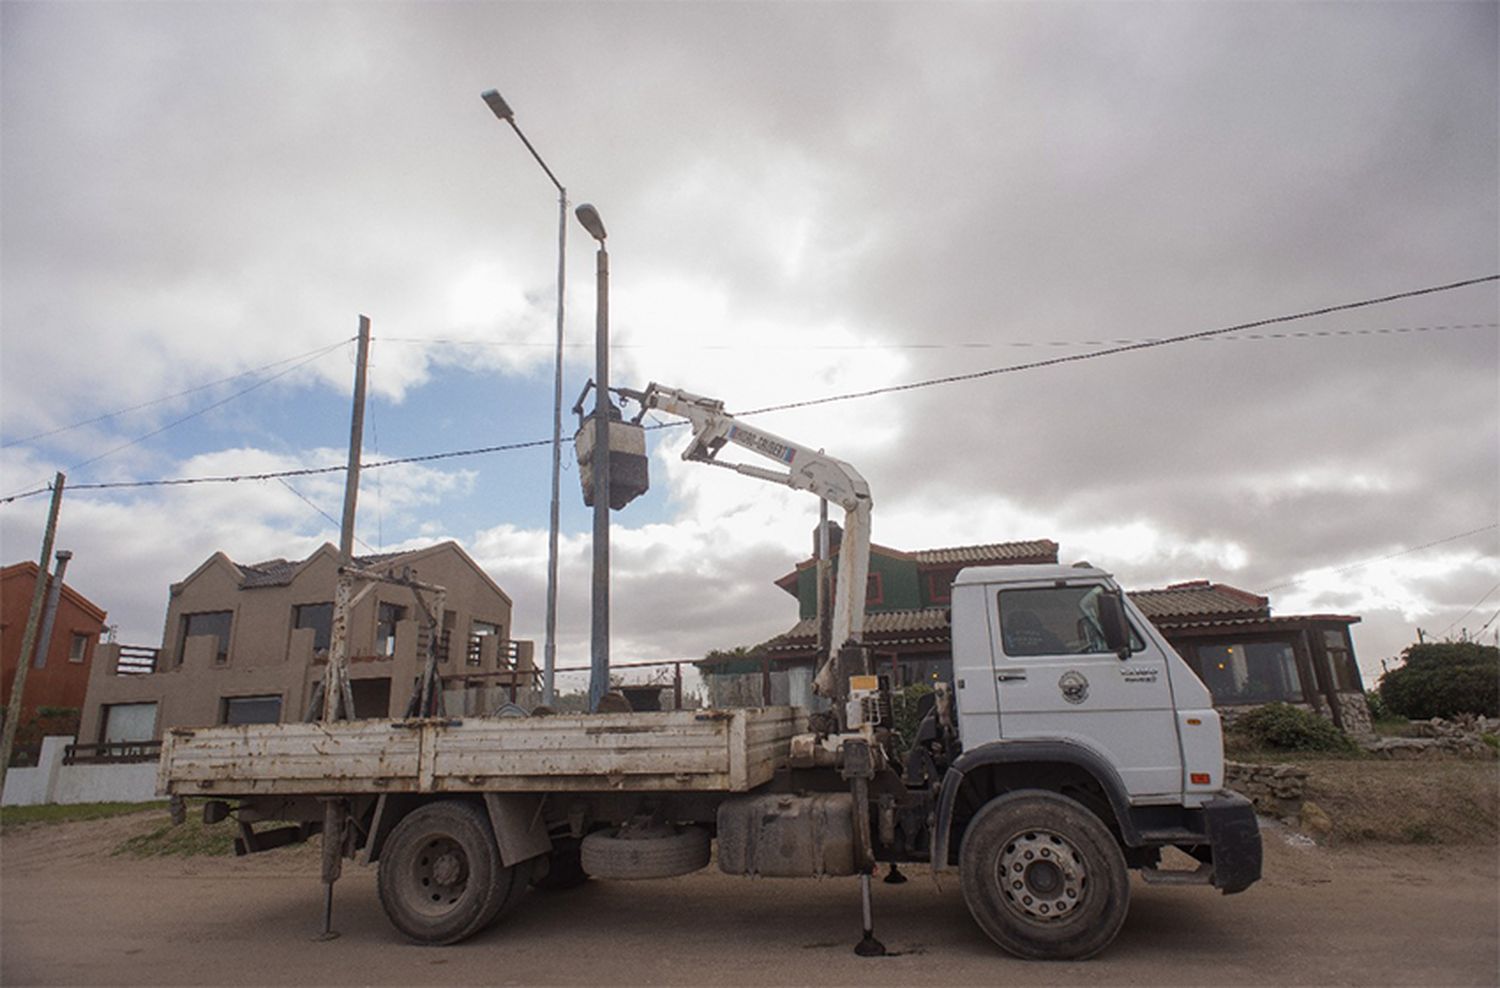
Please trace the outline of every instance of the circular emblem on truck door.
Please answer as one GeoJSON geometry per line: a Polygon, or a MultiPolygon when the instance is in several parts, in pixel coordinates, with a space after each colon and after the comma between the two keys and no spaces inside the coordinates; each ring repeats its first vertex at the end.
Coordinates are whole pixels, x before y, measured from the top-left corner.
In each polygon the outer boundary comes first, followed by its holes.
{"type": "Polygon", "coordinates": [[[1058,682],[1058,686],[1065,701],[1071,704],[1081,704],[1087,699],[1089,684],[1085,676],[1079,672],[1070,670],[1062,675],[1058,682]]]}

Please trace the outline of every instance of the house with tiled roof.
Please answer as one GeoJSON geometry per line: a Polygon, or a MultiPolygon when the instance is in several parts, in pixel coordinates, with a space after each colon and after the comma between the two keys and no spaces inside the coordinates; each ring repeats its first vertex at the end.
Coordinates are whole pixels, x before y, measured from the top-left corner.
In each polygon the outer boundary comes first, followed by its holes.
{"type": "MultiPolygon", "coordinates": [[[[1280,700],[1318,712],[1353,733],[1369,731],[1369,715],[1348,629],[1359,617],[1328,614],[1272,617],[1268,598],[1223,584],[1195,580],[1156,590],[1132,591],[1130,597],[1211,690],[1216,706],[1229,718],[1242,709],[1280,700]]],[[[877,671],[897,686],[951,678],[952,662],[948,606],[953,579],[964,566],[1057,563],[1058,544],[1046,539],[911,551],[872,546],[863,643],[871,650],[877,671]]],[[[699,664],[712,697],[744,695],[752,702],[803,702],[819,650],[815,559],[808,559],[774,582],[798,600],[799,620],[789,629],[753,650],[712,655],[699,664]]]]}
{"type": "MultiPolygon", "coordinates": [[[[168,728],[304,720],[315,688],[323,679],[332,630],[333,600],[340,562],[337,549],[326,543],[302,560],[277,559],[240,563],[217,551],[171,589],[161,644],[153,647],[103,646],[90,679],[79,736],[83,744],[119,744],[156,739],[168,728]]],[[[505,698],[518,686],[529,686],[534,672],[531,643],[511,640],[512,600],[456,542],[446,541],[414,550],[355,557],[357,569],[389,577],[405,578],[444,588],[444,613],[429,617],[411,587],[389,582],[362,582],[357,588],[349,619],[349,655],[355,714],[360,717],[400,716],[405,712],[428,652],[435,622],[441,620],[437,649],[449,710],[460,713],[488,712],[469,708],[505,698]]]]}

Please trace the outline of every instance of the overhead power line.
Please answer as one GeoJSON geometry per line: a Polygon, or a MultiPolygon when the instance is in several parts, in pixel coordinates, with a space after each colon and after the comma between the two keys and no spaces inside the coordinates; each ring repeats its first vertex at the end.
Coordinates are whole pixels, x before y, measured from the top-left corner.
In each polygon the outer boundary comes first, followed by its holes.
{"type": "Polygon", "coordinates": [[[1042,360],[933,379],[763,407],[738,413],[744,415],[767,413],[975,380],[1011,373],[1078,362],[1235,333],[1414,298],[1500,280],[1500,275],[1491,275],[1348,303],[1344,303],[1301,312],[1242,323],[1222,328],[1127,344],[1087,353],[1066,355],[1042,360]]]}
{"type": "MultiPolygon", "coordinates": [[[[105,413],[86,419],[21,438],[0,442],[0,449],[28,443],[157,405],[242,378],[251,376],[306,357],[321,355],[328,348],[324,347],[295,355],[140,403],[105,413]]],[[[334,347],[353,341],[355,337],[350,337],[330,346],[334,347]]]]}
{"type": "MultiPolygon", "coordinates": [[[[64,468],[62,472],[69,473],[115,454],[198,417],[254,391],[345,345],[348,341],[343,340],[312,352],[297,362],[275,374],[265,377],[242,389],[150,431],[111,448],[99,454],[64,468]]],[[[0,503],[6,503],[15,495],[0,499],[0,503]]]]}
{"type": "MultiPolygon", "coordinates": [[[[1074,354],[986,370],[763,407],[734,413],[742,417],[934,387],[1071,363],[1213,337],[1430,295],[1500,280],[1500,275],[1492,275],[1233,325],[1222,328],[1127,344],[1082,354],[1074,354]]],[[[344,465],[257,473],[135,481],[69,484],[70,491],[121,489],[263,480],[338,472],[348,468],[344,465]]],[[[404,464],[425,462],[550,446],[551,439],[535,440],[397,458],[361,465],[364,470],[404,464]]],[[[0,505],[46,493],[51,488],[42,485],[34,489],[0,498],[0,505]]]]}
{"type": "MultiPolygon", "coordinates": [[[[1386,555],[1357,562],[1329,571],[1328,575],[1338,575],[1381,562],[1422,551],[1429,548],[1463,539],[1478,534],[1500,528],[1500,523],[1493,523],[1400,550],[1386,555]]],[[[1294,585],[1313,573],[1323,573],[1324,569],[1320,568],[1257,591],[1262,595],[1294,585]]]]}
{"type": "MultiPolygon", "coordinates": [[[[1442,632],[1440,637],[1446,637],[1450,631],[1478,609],[1487,600],[1500,589],[1500,582],[1493,586],[1472,606],[1446,628],[1442,632]]],[[[1486,622],[1485,626],[1480,628],[1481,632],[1490,622],[1486,622]]]]}
{"type": "MultiPolygon", "coordinates": [[[[898,350],[923,351],[1093,347],[1162,342],[1164,337],[1141,338],[1026,340],[942,343],[851,343],[845,344],[795,343],[684,343],[677,341],[649,343],[610,343],[610,350],[650,350],[747,352],[787,351],[802,352],[833,351],[879,351],[898,350]]],[[[1437,325],[1263,333],[1252,333],[1205,338],[1204,342],[1227,342],[1408,335],[1479,329],[1500,329],[1496,321],[1437,325]]],[[[556,348],[556,341],[516,341],[463,338],[378,337],[381,342],[427,346],[457,346],[499,349],[518,348],[556,348]]],[[[565,348],[593,351],[595,343],[564,343],[565,348]]]]}

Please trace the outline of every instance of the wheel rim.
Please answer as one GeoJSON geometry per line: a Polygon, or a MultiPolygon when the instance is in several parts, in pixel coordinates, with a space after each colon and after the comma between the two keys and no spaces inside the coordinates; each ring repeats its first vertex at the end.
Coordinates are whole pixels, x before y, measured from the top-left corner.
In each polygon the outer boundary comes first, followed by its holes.
{"type": "Polygon", "coordinates": [[[1048,923],[1064,920],[1078,909],[1086,894],[1088,877],[1082,854],[1070,841],[1053,831],[1034,829],[1015,834],[1004,846],[996,866],[997,881],[1009,908],[1032,922],[1048,923]]]}
{"type": "Polygon", "coordinates": [[[413,882],[408,899],[418,910],[428,915],[440,915],[451,910],[459,903],[467,889],[470,871],[468,858],[459,842],[447,836],[435,836],[423,844],[414,858],[413,882]]]}

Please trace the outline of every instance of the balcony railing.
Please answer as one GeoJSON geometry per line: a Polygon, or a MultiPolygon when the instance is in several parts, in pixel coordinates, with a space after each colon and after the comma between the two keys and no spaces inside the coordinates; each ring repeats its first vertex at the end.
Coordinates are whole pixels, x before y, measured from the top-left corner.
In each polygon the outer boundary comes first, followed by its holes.
{"type": "Polygon", "coordinates": [[[74,744],[65,746],[63,765],[85,764],[117,764],[151,762],[159,760],[161,741],[125,741],[94,744],[74,744]]]}
{"type": "Polygon", "coordinates": [[[138,675],[151,674],[157,672],[160,649],[133,645],[119,645],[116,675],[138,675]]]}

